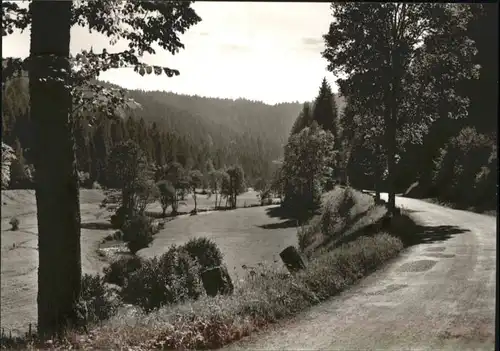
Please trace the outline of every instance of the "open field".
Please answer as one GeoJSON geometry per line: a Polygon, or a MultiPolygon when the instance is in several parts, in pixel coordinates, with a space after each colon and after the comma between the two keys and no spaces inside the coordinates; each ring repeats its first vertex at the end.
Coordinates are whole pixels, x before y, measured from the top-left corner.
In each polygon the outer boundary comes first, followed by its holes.
{"type": "MultiPolygon", "coordinates": [[[[155,235],[155,239],[149,248],[141,250],[138,254],[148,257],[163,253],[168,245],[182,243],[195,236],[206,236],[215,240],[224,254],[227,265],[232,273],[242,274],[241,265],[254,265],[263,261],[279,261],[279,252],[287,246],[296,243],[296,229],[287,222],[283,225],[280,219],[267,216],[271,206],[215,212],[201,213],[196,216],[182,216],[167,223],[164,229],[155,235]]],[[[37,268],[38,261],[36,207],[34,191],[27,190],[2,191],[1,276],[1,304],[2,326],[15,334],[26,330],[30,322],[35,323],[36,317],[37,268]],[[15,215],[20,221],[19,231],[11,231],[9,221],[15,215]]],[[[103,238],[114,230],[82,229],[81,233],[82,253],[82,269],[84,273],[95,274],[101,272],[107,263],[100,258],[96,252],[103,238]]],[[[81,203],[82,223],[106,223],[111,213],[98,207],[104,196],[100,190],[81,190],[80,199],[81,203]]],[[[248,192],[239,197],[238,206],[243,207],[258,203],[255,192],[248,192]]],[[[202,195],[198,195],[198,208],[208,208],[213,206],[213,198],[208,199],[202,195]]],[[[179,207],[179,212],[188,212],[195,206],[191,196],[187,196],[185,203],[179,207]]],[[[147,209],[151,211],[161,211],[160,205],[153,205],[147,209]]]]}

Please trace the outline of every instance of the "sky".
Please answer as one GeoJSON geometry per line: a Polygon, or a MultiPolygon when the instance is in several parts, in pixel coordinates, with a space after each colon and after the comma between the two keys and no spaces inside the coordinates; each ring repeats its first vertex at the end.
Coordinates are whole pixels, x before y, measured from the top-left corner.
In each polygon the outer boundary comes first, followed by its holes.
{"type": "MultiPolygon", "coordinates": [[[[116,69],[105,72],[99,77],[128,89],[161,90],[184,94],[228,98],[243,98],[271,103],[313,100],[318,92],[321,81],[325,76],[336,92],[335,76],[326,70],[327,62],[320,56],[324,46],[322,35],[327,32],[332,18],[329,3],[227,2],[197,2],[192,5],[202,20],[180,37],[186,48],[174,56],[159,48],[155,54],[142,57],[144,62],[180,70],[180,76],[169,78],[165,76],[146,75],[142,77],[130,69],[116,69]]],[[[71,39],[71,53],[75,54],[83,49],[88,49],[92,46],[96,53],[106,48],[111,52],[126,49],[126,42],[119,42],[112,47],[109,43],[109,38],[80,27],[73,27],[71,39]]],[[[29,30],[22,33],[18,32],[2,38],[2,57],[26,57],[29,53],[29,30]]]]}

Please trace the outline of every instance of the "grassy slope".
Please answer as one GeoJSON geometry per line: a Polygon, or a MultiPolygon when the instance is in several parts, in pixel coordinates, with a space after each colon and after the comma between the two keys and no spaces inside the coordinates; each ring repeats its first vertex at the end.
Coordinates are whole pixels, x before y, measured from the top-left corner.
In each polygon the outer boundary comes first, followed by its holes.
{"type": "Polygon", "coordinates": [[[317,256],[326,251],[330,251],[337,246],[355,239],[360,236],[368,234],[375,224],[386,214],[386,210],[384,206],[375,205],[373,197],[364,193],[350,189],[348,190],[342,187],[336,187],[335,189],[327,193],[323,197],[323,204],[322,213],[311,220],[308,226],[304,227],[299,235],[299,244],[305,253],[309,256],[313,255],[317,256]],[[343,198],[347,190],[348,192],[350,198],[343,198]]]}
{"type": "MultiPolygon", "coordinates": [[[[253,278],[247,276],[245,280],[239,281],[234,295],[211,298],[203,298],[197,301],[175,306],[168,306],[148,315],[141,313],[130,314],[130,310],[115,317],[104,326],[93,330],[91,337],[74,343],[80,347],[113,348],[131,347],[137,349],[150,349],[162,346],[171,349],[187,348],[192,349],[208,349],[217,348],[237,340],[276,321],[296,314],[337,294],[397,255],[403,248],[403,243],[399,239],[387,234],[379,234],[372,232],[373,226],[385,213],[380,207],[374,207],[372,197],[355,191],[345,222],[332,232],[317,233],[317,229],[308,231],[317,246],[308,248],[316,253],[306,269],[293,277],[284,275],[273,267],[257,268],[258,274],[253,278]]],[[[336,218],[338,206],[343,191],[338,189],[325,195],[325,204],[322,214],[329,213],[336,218]]],[[[288,220],[281,225],[290,225],[288,220]]]]}
{"type": "MultiPolygon", "coordinates": [[[[36,202],[33,190],[2,190],[1,253],[1,309],[2,327],[12,329],[13,334],[24,332],[30,322],[36,321],[36,296],[37,288],[38,244],[36,210],[36,202]],[[20,220],[19,231],[11,231],[9,221],[14,215],[20,220]]],[[[92,230],[82,229],[81,233],[82,253],[82,268],[84,273],[90,273],[94,274],[101,271],[105,263],[100,262],[95,252],[98,241],[105,237],[111,231],[107,230],[92,230]]],[[[94,190],[81,190],[81,203],[82,221],[95,220],[100,211],[98,205],[104,197],[101,192],[94,190]]]]}
{"type": "MultiPolygon", "coordinates": [[[[36,203],[33,190],[2,190],[2,226],[1,241],[2,245],[1,290],[1,305],[2,325],[7,330],[11,329],[14,335],[26,331],[29,323],[36,321],[37,267],[38,263],[37,242],[36,203]],[[19,231],[10,231],[9,219],[14,216],[20,219],[19,231]]],[[[277,219],[270,218],[266,215],[265,208],[258,207],[244,210],[238,210],[201,214],[197,216],[181,218],[168,222],[166,228],[156,235],[151,247],[140,251],[140,255],[148,256],[163,253],[167,245],[186,242],[190,237],[206,235],[215,239],[225,254],[230,268],[236,267],[240,275],[242,264],[252,265],[265,260],[270,261],[288,244],[295,242],[296,228],[285,228],[273,230],[266,229],[258,226],[280,223],[277,219]]],[[[103,229],[82,229],[82,268],[84,273],[97,274],[108,264],[95,253],[103,238],[114,231],[103,229]]],[[[109,212],[99,209],[99,204],[104,197],[101,191],[84,189],[80,194],[82,221],[85,227],[91,227],[94,223],[103,224],[108,222],[109,212]]],[[[238,207],[257,203],[256,193],[248,192],[238,197],[238,207]]],[[[214,199],[198,195],[198,208],[208,208],[212,206],[214,199]]],[[[188,212],[195,206],[191,196],[187,196],[185,205],[180,206],[179,211],[188,212]]],[[[159,205],[153,205],[150,210],[160,210],[159,205]]]]}
{"type": "MultiPolygon", "coordinates": [[[[141,350],[163,347],[170,349],[188,348],[193,349],[207,349],[217,348],[237,340],[280,319],[294,315],[309,307],[327,299],[350,286],[398,254],[403,248],[403,243],[399,239],[387,234],[376,234],[374,225],[383,212],[372,204],[368,195],[357,192],[352,193],[352,202],[345,212],[340,205],[343,191],[337,189],[325,196],[323,214],[318,223],[323,224],[326,218],[338,219],[328,222],[334,224],[317,234],[318,226],[301,233],[311,235],[315,248],[310,249],[316,253],[306,269],[293,277],[285,275],[274,268],[259,268],[262,274],[236,282],[238,288],[232,296],[205,297],[200,300],[179,305],[165,307],[148,315],[141,313],[134,309],[125,309],[117,316],[100,327],[94,328],[87,337],[70,332],[69,337],[61,346],[66,349],[70,344],[76,347],[106,349],[125,348],[141,350]]],[[[227,211],[208,216],[201,215],[192,219],[200,222],[190,227],[205,228],[223,221],[217,215],[232,215],[238,227],[233,229],[244,232],[248,229],[247,225],[256,225],[245,221],[237,212],[227,211]]],[[[251,248],[242,240],[239,252],[250,252],[251,248]]],[[[251,208],[240,212],[259,211],[264,215],[264,208],[251,208]]],[[[277,225],[290,226],[289,221],[279,221],[277,225]]],[[[251,239],[260,238],[259,234],[252,233],[251,239]]],[[[263,224],[263,228],[273,228],[272,224],[263,224]]],[[[225,228],[226,235],[232,231],[225,228]]],[[[267,246],[264,241],[258,246],[267,246]]]]}

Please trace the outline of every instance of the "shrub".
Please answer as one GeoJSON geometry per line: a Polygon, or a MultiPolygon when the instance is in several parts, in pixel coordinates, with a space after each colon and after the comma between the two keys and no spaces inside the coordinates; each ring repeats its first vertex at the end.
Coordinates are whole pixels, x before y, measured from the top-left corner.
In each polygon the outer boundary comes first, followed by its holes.
{"type": "Polygon", "coordinates": [[[195,299],[202,295],[203,291],[199,276],[199,267],[196,263],[186,251],[173,245],[168,251],[159,258],[155,257],[144,261],[141,267],[130,275],[122,291],[122,295],[124,302],[133,304],[140,307],[148,312],[164,305],[180,302],[190,298],[195,299]]]}
{"type": "Polygon", "coordinates": [[[12,217],[9,222],[9,223],[11,226],[13,231],[17,231],[19,228],[20,221],[19,220],[17,217],[12,217]]]}
{"type": "Polygon", "coordinates": [[[119,206],[115,213],[115,214],[110,217],[110,221],[113,228],[114,229],[122,229],[126,222],[128,218],[127,211],[123,206],[119,206]]]}
{"type": "Polygon", "coordinates": [[[123,228],[123,239],[127,244],[130,251],[134,254],[141,249],[146,248],[152,242],[153,238],[153,232],[151,223],[150,219],[143,215],[137,215],[126,221],[123,228]]]}
{"type": "Polygon", "coordinates": [[[268,269],[255,269],[251,276],[235,291],[235,295],[226,296],[220,295],[214,298],[203,298],[199,300],[163,308],[147,316],[138,313],[132,323],[114,328],[102,329],[97,339],[92,339],[79,344],[81,348],[92,346],[96,348],[117,348],[124,349],[131,348],[141,343],[146,349],[214,349],[224,346],[285,317],[292,316],[338,293],[363,275],[367,274],[376,266],[397,255],[402,246],[400,241],[383,233],[372,238],[359,238],[353,243],[344,245],[309,264],[308,268],[294,276],[268,269]]]}
{"type": "Polygon", "coordinates": [[[438,157],[434,161],[434,169],[432,173],[433,187],[439,198],[446,201],[450,201],[456,204],[466,206],[484,206],[492,208],[496,208],[496,141],[489,136],[478,133],[474,128],[466,127],[459,132],[456,136],[451,138],[444,148],[440,149],[438,157]]]}
{"type": "Polygon", "coordinates": [[[123,287],[131,274],[141,268],[143,261],[140,257],[134,255],[130,256],[121,257],[113,262],[107,267],[105,267],[103,271],[104,275],[104,280],[109,283],[117,285],[123,287]]]}
{"type": "Polygon", "coordinates": [[[201,269],[205,269],[221,265],[223,262],[223,255],[217,245],[214,241],[203,237],[191,239],[181,247],[188,252],[191,258],[197,260],[198,264],[200,265],[201,269]]]}
{"type": "Polygon", "coordinates": [[[115,314],[120,304],[120,300],[111,290],[106,287],[104,280],[101,276],[97,275],[95,276],[86,274],[82,276],[81,295],[80,301],[85,307],[85,316],[84,316],[86,324],[92,324],[109,319],[109,318],[115,314]]]}

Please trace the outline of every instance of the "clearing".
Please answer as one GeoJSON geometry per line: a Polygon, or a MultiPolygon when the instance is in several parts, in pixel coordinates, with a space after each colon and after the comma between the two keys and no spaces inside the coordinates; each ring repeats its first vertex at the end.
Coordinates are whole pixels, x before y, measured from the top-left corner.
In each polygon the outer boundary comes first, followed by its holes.
{"type": "MultiPolygon", "coordinates": [[[[280,265],[279,252],[289,245],[296,245],[296,227],[287,221],[272,217],[274,206],[242,208],[234,210],[201,213],[195,216],[182,216],[166,223],[165,228],[155,235],[155,239],[150,247],[139,251],[139,255],[149,257],[163,253],[169,245],[183,243],[193,237],[205,236],[214,240],[219,246],[225,257],[225,261],[234,279],[243,275],[242,265],[254,266],[260,262],[265,262],[280,265]]],[[[38,245],[35,195],[33,190],[2,190],[1,275],[1,322],[6,331],[11,330],[14,335],[27,331],[29,323],[36,323],[37,311],[36,307],[37,285],[38,245]],[[11,231],[9,221],[15,215],[20,221],[19,230],[11,231]]],[[[103,238],[114,231],[110,229],[82,229],[81,233],[83,273],[98,274],[108,264],[96,253],[103,238]]],[[[80,197],[82,223],[106,223],[111,213],[98,207],[104,196],[100,190],[81,189],[80,197]]],[[[238,206],[243,207],[258,204],[256,192],[250,191],[238,197],[238,206]]],[[[214,199],[198,194],[198,209],[213,207],[214,199]]],[[[187,196],[184,204],[179,207],[179,212],[188,212],[195,206],[191,196],[187,196]]],[[[148,210],[161,211],[159,205],[151,206],[148,210]]]]}

